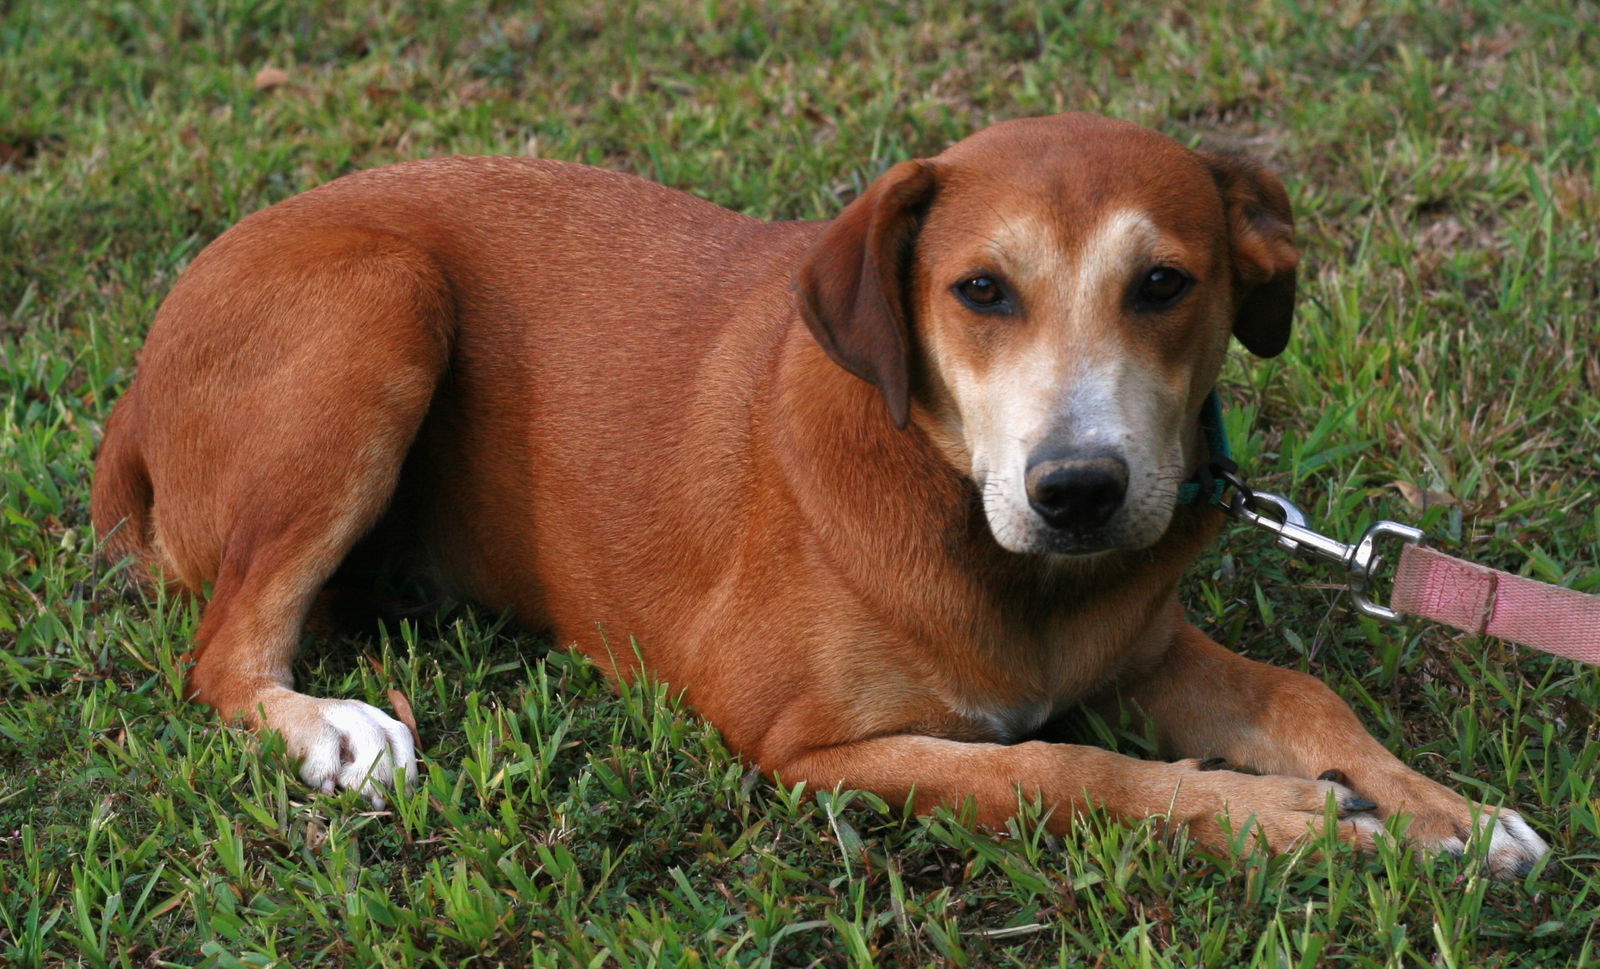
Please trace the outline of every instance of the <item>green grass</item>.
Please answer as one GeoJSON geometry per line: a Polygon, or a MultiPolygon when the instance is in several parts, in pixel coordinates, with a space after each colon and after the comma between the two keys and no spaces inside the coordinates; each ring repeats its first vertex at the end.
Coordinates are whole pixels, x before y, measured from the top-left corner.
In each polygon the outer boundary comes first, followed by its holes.
{"type": "MultiPolygon", "coordinates": [[[[1470,860],[1423,863],[1408,855],[1211,859],[1142,825],[1093,824],[1069,840],[1045,836],[1029,810],[1009,838],[978,832],[951,816],[922,820],[864,793],[804,797],[755,778],[658,689],[615,694],[589,666],[541,638],[461,606],[379,642],[313,641],[296,669],[308,691],[384,704],[389,687],[408,693],[426,742],[420,787],[378,814],[352,796],[312,797],[290,774],[282,752],[181,703],[174,663],[196,626],[193,607],[132,597],[115,571],[96,570],[85,505],[95,440],[163,293],[202,245],[244,214],[356,168],[443,153],[532,153],[631,170],[761,217],[824,217],[894,160],[929,153],[993,120],[1079,107],[1127,117],[1196,144],[1243,149],[1272,163],[1289,181],[1306,253],[1297,339],[1278,362],[1231,361],[1225,379],[1234,439],[1258,485],[1293,495],[1330,533],[1351,538],[1376,517],[1421,520],[1440,544],[1486,563],[1600,593],[1600,329],[1596,255],[1600,248],[1600,17],[1592,3],[1432,0],[1398,3],[1149,2],[940,5],[597,3],[395,2],[0,0],[0,475],[0,965],[537,965],[1600,966],[1600,673],[1493,641],[1355,619],[1319,572],[1236,530],[1194,569],[1184,592],[1198,622],[1248,655],[1316,673],[1351,701],[1376,736],[1425,773],[1481,798],[1515,802],[1553,846],[1553,859],[1521,884],[1487,883],[1470,860]],[[1400,482],[1453,498],[1422,515],[1405,502],[1400,482]],[[287,84],[258,93],[251,80],[266,65],[287,70],[287,84]]],[[[1142,739],[1106,728],[1106,741],[1136,752],[1142,739]]]]}

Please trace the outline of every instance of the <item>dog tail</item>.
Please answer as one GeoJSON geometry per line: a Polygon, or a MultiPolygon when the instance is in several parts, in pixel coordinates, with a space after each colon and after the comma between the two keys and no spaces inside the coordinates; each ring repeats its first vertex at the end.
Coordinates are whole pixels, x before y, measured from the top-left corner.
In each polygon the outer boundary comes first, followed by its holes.
{"type": "Polygon", "coordinates": [[[153,545],[154,532],[153,511],[154,490],[141,448],[138,430],[137,386],[129,389],[115,407],[108,421],[96,460],[90,507],[91,521],[101,543],[99,554],[104,562],[113,565],[132,558],[130,573],[135,583],[148,588],[153,582],[157,563],[153,545]]]}

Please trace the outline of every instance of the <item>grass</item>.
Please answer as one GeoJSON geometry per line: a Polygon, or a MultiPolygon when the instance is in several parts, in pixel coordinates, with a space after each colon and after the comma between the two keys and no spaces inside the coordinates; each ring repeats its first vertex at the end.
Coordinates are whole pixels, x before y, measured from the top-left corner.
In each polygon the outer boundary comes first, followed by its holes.
{"type": "MultiPolygon", "coordinates": [[[[1229,1],[1029,4],[643,3],[377,2],[0,0],[0,965],[533,965],[1600,966],[1600,673],[1497,642],[1355,618],[1321,573],[1236,530],[1195,568],[1183,592],[1198,622],[1248,655],[1316,673],[1349,699],[1376,735],[1418,769],[1480,798],[1515,802],[1554,847],[1553,859],[1520,884],[1487,883],[1470,859],[1421,862],[1407,855],[1213,859],[1144,825],[1089,824],[1079,837],[1048,838],[1029,809],[1007,838],[850,791],[807,797],[753,777],[658,687],[614,693],[588,665],[546,640],[463,605],[377,641],[310,642],[296,673],[309,691],[385,704],[390,687],[411,697],[427,746],[419,788],[378,814],[350,795],[314,798],[291,777],[280,746],[222,726],[181,701],[174,665],[197,622],[192,606],[130,597],[115,569],[96,569],[85,507],[94,443],[162,294],[203,244],[248,212],[357,168],[445,153],[536,153],[634,171],[762,217],[827,217],[880,170],[1002,118],[1080,108],[1128,117],[1195,144],[1250,151],[1287,176],[1306,254],[1297,338],[1278,362],[1231,361],[1224,382],[1235,444],[1259,486],[1293,495],[1326,531],[1349,538],[1378,516],[1421,522],[1441,545],[1489,564],[1600,593],[1600,327],[1595,253],[1600,246],[1600,14],[1571,0],[1306,3],[1229,1]],[[253,84],[264,66],[288,73],[269,91],[253,84]]],[[[1080,728],[1130,752],[1144,741],[1108,724],[1080,728]]]]}

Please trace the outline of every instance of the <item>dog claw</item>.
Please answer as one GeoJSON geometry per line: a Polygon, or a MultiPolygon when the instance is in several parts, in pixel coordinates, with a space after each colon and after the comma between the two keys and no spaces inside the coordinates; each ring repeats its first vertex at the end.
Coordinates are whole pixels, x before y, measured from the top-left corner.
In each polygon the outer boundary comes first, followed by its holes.
{"type": "Polygon", "coordinates": [[[1348,813],[1357,813],[1371,811],[1376,809],[1378,805],[1368,800],[1360,798],[1353,798],[1341,805],[1343,812],[1348,813]]]}

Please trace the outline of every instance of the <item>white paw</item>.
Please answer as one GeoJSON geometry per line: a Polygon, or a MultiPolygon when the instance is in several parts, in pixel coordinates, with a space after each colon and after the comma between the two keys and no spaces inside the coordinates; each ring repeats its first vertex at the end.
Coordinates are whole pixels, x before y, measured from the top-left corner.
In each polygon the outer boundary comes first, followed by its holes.
{"type": "Polygon", "coordinates": [[[408,727],[374,707],[359,701],[316,698],[285,691],[263,705],[267,727],[282,733],[289,754],[299,761],[299,774],[307,784],[328,794],[340,789],[358,789],[378,810],[385,805],[380,789],[393,788],[401,770],[409,780],[416,768],[415,747],[408,727]]]}
{"type": "Polygon", "coordinates": [[[1497,815],[1484,821],[1493,825],[1486,862],[1492,873],[1501,878],[1521,878],[1527,875],[1537,861],[1550,851],[1548,846],[1515,810],[1501,808],[1497,815]]]}

